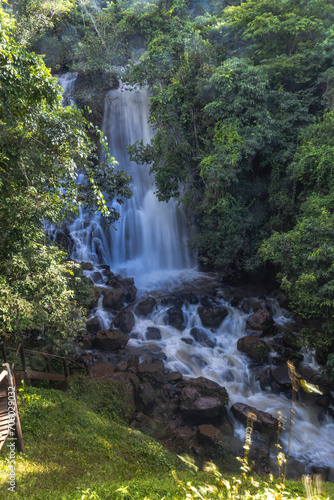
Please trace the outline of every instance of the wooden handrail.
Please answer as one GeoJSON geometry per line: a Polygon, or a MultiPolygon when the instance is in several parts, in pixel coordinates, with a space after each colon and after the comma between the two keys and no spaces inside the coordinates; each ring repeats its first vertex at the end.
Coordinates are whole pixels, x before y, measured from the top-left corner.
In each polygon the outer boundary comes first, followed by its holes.
{"type": "MultiPolygon", "coordinates": [[[[29,354],[33,354],[40,355],[50,358],[52,358],[59,362],[63,363],[64,357],[65,356],[60,356],[43,352],[26,349],[24,347],[24,352],[29,354]]],[[[70,358],[66,356],[65,355],[66,360],[77,365],[79,367],[86,370],[85,366],[70,358]]],[[[6,347],[6,350],[15,351],[16,351],[16,353],[14,359],[15,360],[17,356],[21,346],[21,344],[20,343],[18,349],[12,348],[10,347],[6,347]]]]}

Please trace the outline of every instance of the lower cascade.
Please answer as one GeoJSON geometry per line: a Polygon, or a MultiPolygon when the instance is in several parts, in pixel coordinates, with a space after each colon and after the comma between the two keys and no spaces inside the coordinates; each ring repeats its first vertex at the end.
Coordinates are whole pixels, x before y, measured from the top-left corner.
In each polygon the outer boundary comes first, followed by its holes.
{"type": "MultiPolygon", "coordinates": [[[[334,412],[330,405],[332,398],[327,382],[318,374],[319,367],[312,356],[289,344],[288,337],[294,329],[293,320],[274,298],[246,296],[235,302],[232,291],[216,281],[218,276],[196,272],[194,258],[186,244],[191,230],[175,200],[168,203],[159,202],[154,193],[153,179],[146,168],[129,161],[125,148],[141,138],[146,144],[154,134],[148,122],[148,96],[145,90],[130,90],[121,86],[118,90],[111,91],[106,99],[103,126],[112,154],[119,163],[119,167],[132,175],[134,196],[117,208],[122,216],[116,230],[105,228],[99,216],[88,218],[83,213],[69,228],[73,245],[72,258],[80,262],[97,289],[97,301],[87,322],[88,338],[88,353],[92,360],[102,356],[113,364],[124,363],[127,357],[138,356],[140,365],[159,363],[163,362],[162,377],[168,373],[175,400],[175,407],[181,408],[186,416],[200,419],[181,399],[185,387],[176,385],[181,378],[186,381],[203,377],[225,388],[229,397],[227,416],[232,425],[234,436],[244,440],[245,426],[241,415],[244,408],[250,407],[269,414],[276,420],[279,412],[286,425],[280,437],[285,452],[288,447],[292,390],[286,362],[289,358],[294,361],[298,376],[320,387],[322,394],[311,395],[299,389],[294,407],[295,411],[290,455],[306,466],[327,467],[334,468],[334,412]],[[113,344],[102,341],[110,336],[98,332],[114,332],[116,327],[124,333],[113,344]]],[[[218,415],[207,413],[210,422],[216,424],[218,415]]],[[[269,438],[275,442],[277,436],[276,429],[269,438]]]]}

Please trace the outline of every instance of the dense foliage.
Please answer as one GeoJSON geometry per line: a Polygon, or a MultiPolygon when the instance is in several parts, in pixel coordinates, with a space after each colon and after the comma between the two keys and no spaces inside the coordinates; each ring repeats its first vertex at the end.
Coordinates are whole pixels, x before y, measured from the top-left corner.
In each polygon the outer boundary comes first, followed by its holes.
{"type": "Polygon", "coordinates": [[[175,196],[184,202],[197,225],[198,231],[192,243],[199,251],[199,258],[207,267],[229,269],[236,273],[252,272],[268,261],[276,266],[278,277],[295,311],[306,320],[315,319],[316,329],[309,337],[313,344],[324,343],[333,350],[333,189],[332,184],[334,76],[333,70],[334,44],[334,6],[330,0],[262,0],[197,2],[190,0],[117,1],[77,0],[50,1],[36,0],[11,0],[9,8],[15,13],[18,23],[17,41],[45,55],[47,64],[55,71],[68,69],[79,72],[77,99],[82,105],[96,101],[95,110],[101,111],[105,91],[115,85],[119,66],[126,66],[121,78],[148,87],[151,95],[151,121],[156,132],[150,144],[137,143],[129,148],[130,155],[140,163],[149,163],[154,174],[158,196],[163,201],[175,196]]]}
{"type": "MultiPolygon", "coordinates": [[[[88,299],[91,291],[82,274],[79,265],[67,260],[67,253],[48,241],[45,233],[46,225],[58,223],[75,210],[79,203],[93,210],[100,210],[112,222],[119,216],[114,210],[108,209],[100,188],[106,193],[107,200],[119,195],[130,196],[129,177],[121,171],[115,171],[106,163],[95,167],[93,161],[95,146],[87,134],[89,123],[85,120],[81,111],[74,107],[62,108],[60,89],[40,56],[30,53],[13,38],[15,27],[12,19],[0,8],[0,67],[0,237],[0,328],[3,335],[35,332],[56,340],[63,339],[74,333],[83,322],[77,318],[84,312],[78,306],[78,299],[82,304],[88,299]],[[86,177],[85,184],[77,185],[76,180],[78,170],[86,177]]],[[[97,133],[91,125],[92,132],[97,133]]]]}

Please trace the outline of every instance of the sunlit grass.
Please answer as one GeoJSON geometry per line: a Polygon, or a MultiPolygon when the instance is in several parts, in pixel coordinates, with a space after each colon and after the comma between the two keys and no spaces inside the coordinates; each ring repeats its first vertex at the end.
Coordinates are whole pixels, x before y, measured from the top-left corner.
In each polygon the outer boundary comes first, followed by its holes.
{"type": "MultiPolygon", "coordinates": [[[[196,488],[204,499],[225,498],[253,498],[232,496],[234,481],[243,481],[242,474],[235,477],[219,472],[217,468],[208,468],[204,471],[190,470],[179,458],[168,451],[162,445],[138,431],[114,421],[108,416],[110,406],[117,404],[117,393],[111,394],[103,411],[99,406],[94,412],[94,396],[91,391],[89,404],[80,400],[77,393],[65,392],[47,389],[28,388],[21,396],[20,412],[26,451],[16,456],[16,472],[17,476],[16,493],[7,491],[6,447],[0,452],[0,498],[6,500],[12,499],[29,500],[120,500],[121,498],[135,500],[176,500],[198,498],[194,490],[187,491],[187,488],[196,488]],[[230,489],[224,487],[218,488],[217,482],[230,484],[230,489]],[[206,497],[203,496],[205,488],[209,488],[206,497]],[[177,480],[173,477],[173,470],[177,480]]],[[[305,497],[303,483],[299,482],[287,482],[285,490],[291,492],[290,498],[305,497]]],[[[266,482],[271,485],[269,478],[263,479],[254,477],[252,487],[259,492],[264,492],[266,482]],[[259,487],[255,488],[257,482],[259,487]]],[[[325,494],[330,498],[334,498],[334,487],[325,494]]],[[[96,401],[100,401],[102,397],[96,392],[96,401]]],[[[86,400],[88,395],[82,394],[82,399],[86,400]]]]}

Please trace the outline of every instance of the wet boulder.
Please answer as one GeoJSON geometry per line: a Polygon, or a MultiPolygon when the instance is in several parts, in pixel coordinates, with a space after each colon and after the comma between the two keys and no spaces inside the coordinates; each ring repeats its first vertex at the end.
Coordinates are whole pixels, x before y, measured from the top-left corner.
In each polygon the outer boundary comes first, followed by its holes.
{"type": "Polygon", "coordinates": [[[128,285],[130,286],[126,286],[124,289],[125,298],[126,302],[131,303],[135,301],[136,300],[137,288],[133,285],[128,285]]]}
{"type": "Polygon", "coordinates": [[[163,362],[158,360],[154,362],[150,363],[143,362],[138,364],[137,370],[137,374],[141,381],[151,383],[152,385],[156,385],[163,384],[164,380],[164,366],[163,362]]]}
{"type": "Polygon", "coordinates": [[[220,430],[209,424],[203,424],[198,426],[197,435],[198,441],[201,445],[206,446],[214,445],[215,446],[220,443],[223,443],[224,439],[224,438],[220,430]]]}
{"type": "Polygon", "coordinates": [[[226,405],[228,404],[228,394],[225,388],[218,385],[218,384],[203,377],[201,377],[194,379],[190,379],[182,390],[180,400],[180,409],[185,415],[201,421],[210,420],[214,420],[220,417],[224,414],[226,405]]]}
{"type": "Polygon", "coordinates": [[[123,306],[124,292],[123,288],[118,288],[120,289],[113,289],[105,295],[104,296],[102,302],[103,307],[108,310],[112,309],[116,309],[116,310],[122,307],[123,306]]]}
{"type": "Polygon", "coordinates": [[[93,284],[99,284],[103,283],[103,281],[102,274],[98,271],[93,271],[95,272],[91,273],[90,278],[93,284]]]}
{"type": "Polygon", "coordinates": [[[209,337],[207,333],[202,329],[197,327],[193,327],[190,331],[190,335],[199,343],[204,346],[212,348],[215,346],[215,342],[212,341],[209,337]]]}
{"type": "Polygon", "coordinates": [[[289,376],[289,372],[288,367],[286,363],[283,363],[274,370],[273,369],[272,376],[273,380],[283,388],[286,386],[291,386],[291,380],[289,376]]]}
{"type": "Polygon", "coordinates": [[[133,313],[127,309],[123,309],[117,316],[114,321],[113,323],[116,327],[121,329],[123,333],[127,333],[127,334],[131,332],[133,328],[135,323],[135,319],[133,313]]]}
{"type": "Polygon", "coordinates": [[[96,316],[95,316],[86,321],[86,326],[87,332],[91,334],[94,334],[100,331],[102,327],[102,325],[98,317],[96,316]]]}
{"type": "Polygon", "coordinates": [[[203,326],[210,327],[218,327],[226,317],[228,314],[228,309],[222,306],[216,307],[207,307],[202,305],[198,307],[198,313],[202,322],[203,326]]]}
{"type": "Polygon", "coordinates": [[[269,437],[273,438],[276,436],[278,428],[278,419],[274,418],[271,414],[258,410],[254,407],[249,406],[243,403],[235,403],[231,408],[234,415],[240,422],[246,425],[250,418],[253,422],[253,428],[261,433],[267,434],[269,437]]]}
{"type": "Polygon", "coordinates": [[[161,333],[159,329],[160,328],[152,327],[148,327],[146,331],[145,336],[146,340],[160,340],[161,338],[161,333]]]}
{"type": "Polygon", "coordinates": [[[170,325],[179,330],[183,330],[184,328],[184,315],[182,309],[176,308],[177,307],[173,307],[167,310],[167,321],[170,325]]]}
{"type": "Polygon", "coordinates": [[[90,350],[93,349],[94,340],[94,336],[91,334],[87,334],[89,335],[85,335],[82,337],[82,341],[84,349],[90,350]]]}
{"type": "Polygon", "coordinates": [[[266,343],[262,340],[257,337],[251,336],[246,336],[239,339],[237,343],[237,349],[240,351],[245,353],[254,360],[258,362],[263,362],[268,360],[270,349],[266,343]]]}
{"type": "Polygon", "coordinates": [[[251,330],[260,331],[264,334],[270,333],[274,324],[273,318],[271,313],[266,309],[263,308],[258,310],[249,317],[246,324],[247,328],[251,330]]]}
{"type": "Polygon", "coordinates": [[[94,347],[98,349],[109,351],[116,351],[125,347],[129,340],[129,336],[120,330],[111,329],[107,330],[98,332],[95,338],[94,347]]]}
{"type": "Polygon", "coordinates": [[[156,305],[156,300],[152,297],[148,297],[148,298],[138,304],[135,310],[135,314],[139,316],[146,316],[152,313],[153,310],[156,305]]]}
{"type": "Polygon", "coordinates": [[[81,262],[80,266],[83,271],[92,271],[94,267],[92,263],[88,262],[81,262]]]}
{"type": "Polygon", "coordinates": [[[54,238],[57,243],[69,251],[71,251],[73,247],[73,243],[74,243],[72,238],[70,235],[66,235],[63,231],[59,230],[57,230],[54,238]]]}

